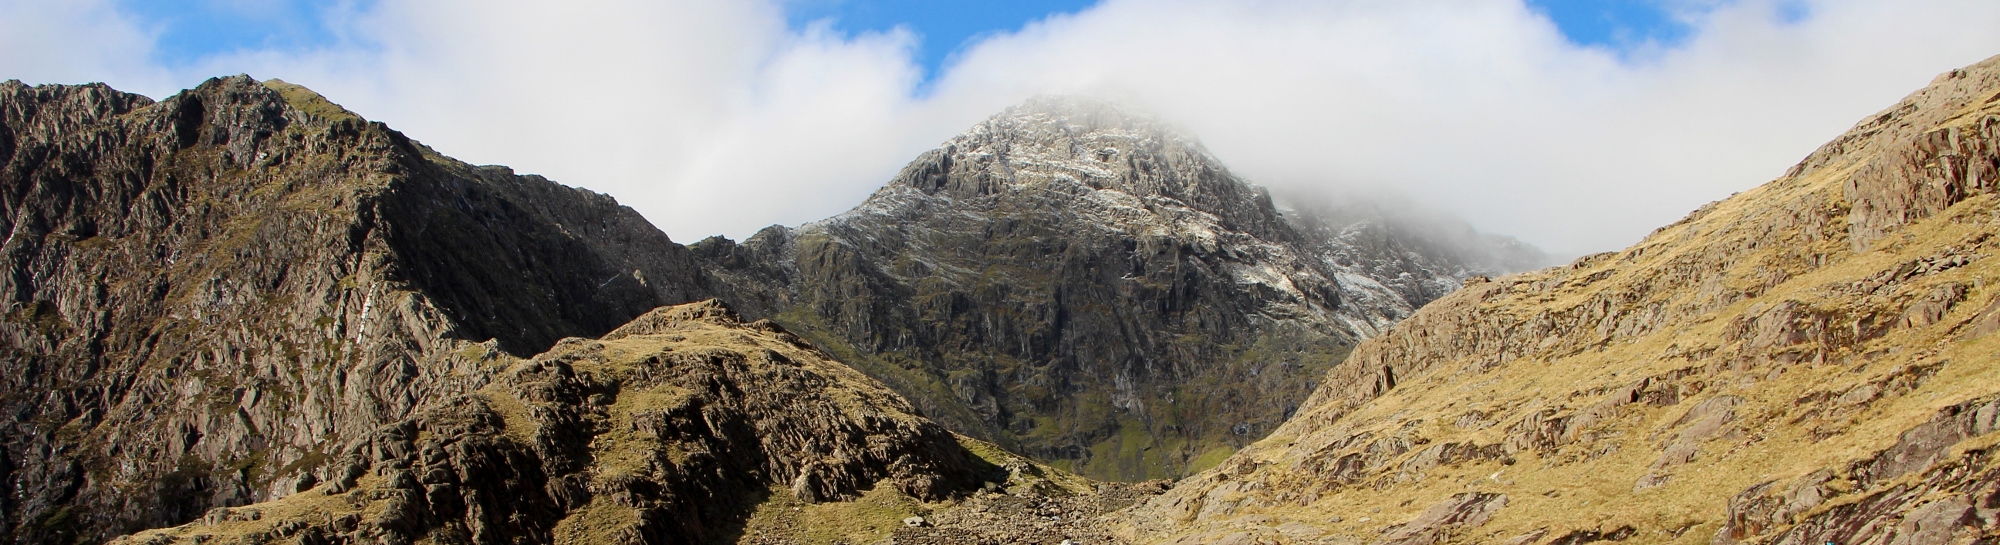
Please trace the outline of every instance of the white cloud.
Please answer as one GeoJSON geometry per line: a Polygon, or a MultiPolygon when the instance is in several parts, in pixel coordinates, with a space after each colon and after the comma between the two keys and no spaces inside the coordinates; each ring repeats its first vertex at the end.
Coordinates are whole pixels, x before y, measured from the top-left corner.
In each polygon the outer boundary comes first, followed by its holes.
{"type": "Polygon", "coordinates": [[[1798,21],[1781,16],[1786,0],[1688,1],[1682,5],[1694,32],[1684,43],[1621,53],[1569,45],[1552,24],[1515,1],[1113,0],[974,45],[920,98],[910,32],[848,36],[819,27],[787,30],[779,3],[722,0],[604,1],[553,8],[537,3],[388,0],[335,21],[344,42],[317,52],[255,51],[217,57],[177,71],[147,63],[152,33],[103,4],[0,0],[0,76],[40,81],[102,80],[153,93],[209,75],[242,72],[297,81],[462,159],[500,164],[611,193],[684,242],[718,232],[741,238],[762,225],[817,220],[856,204],[910,158],[983,117],[1037,92],[1084,92],[1129,100],[1189,127],[1241,175],[1274,188],[1332,185],[1369,191],[1389,187],[1490,230],[1570,253],[1619,248],[1702,203],[1762,183],[1853,123],[1947,70],[2000,52],[2000,4],[1985,0],[1808,0],[1798,21]]]}
{"type": "Polygon", "coordinates": [[[581,6],[573,3],[384,0],[351,22],[351,43],[308,53],[256,52],[210,60],[202,73],[248,72],[307,85],[371,119],[382,120],[449,155],[476,163],[502,164],[615,195],[684,243],[718,232],[740,237],[772,223],[794,224],[835,214],[857,203],[909,156],[926,147],[904,129],[918,70],[909,62],[912,37],[906,32],[842,37],[821,27],[789,32],[776,4],[727,0],[600,1],[581,6]]]}
{"type": "Polygon", "coordinates": [[[1384,2],[1205,2],[1112,0],[1094,10],[983,44],[941,84],[941,94],[989,89],[1080,89],[1127,97],[1192,127],[1238,174],[1275,187],[1334,184],[1352,187],[1392,187],[1492,231],[1520,236],[1558,252],[1578,253],[1619,248],[1702,204],[1766,181],[1848,126],[1929,81],[1935,74],[2000,52],[2000,4],[1982,1],[1824,1],[1808,3],[1807,19],[1787,24],[1777,2],[1748,1],[1688,11],[1696,31],[1684,45],[1640,51],[1624,62],[1614,53],[1565,43],[1551,23],[1516,3],[1480,1],[1384,2]]]}
{"type": "Polygon", "coordinates": [[[128,85],[157,86],[168,80],[166,71],[149,65],[153,41],[158,33],[123,14],[108,0],[40,1],[0,0],[0,80],[17,79],[29,82],[53,82],[80,83],[115,79],[128,85]]]}

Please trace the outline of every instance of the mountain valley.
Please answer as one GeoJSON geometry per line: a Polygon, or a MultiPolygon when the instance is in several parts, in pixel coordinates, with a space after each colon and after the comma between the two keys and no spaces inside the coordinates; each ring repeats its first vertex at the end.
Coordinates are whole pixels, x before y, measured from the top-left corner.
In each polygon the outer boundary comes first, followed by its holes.
{"type": "Polygon", "coordinates": [[[858,207],[830,219],[681,246],[611,197],[448,157],[297,85],[236,75],[157,101],[100,85],[0,85],[0,205],[5,205],[0,350],[0,543],[686,543],[1579,544],[1583,543],[2000,544],[2000,309],[2000,141],[2000,56],[1948,73],[1812,153],[1780,178],[1701,208],[1630,247],[1527,273],[1548,258],[1528,245],[1453,225],[1418,224],[1369,207],[1278,198],[1232,174],[1196,140],[1148,115],[1083,97],[1039,97],[1000,113],[917,158],[858,207]]]}

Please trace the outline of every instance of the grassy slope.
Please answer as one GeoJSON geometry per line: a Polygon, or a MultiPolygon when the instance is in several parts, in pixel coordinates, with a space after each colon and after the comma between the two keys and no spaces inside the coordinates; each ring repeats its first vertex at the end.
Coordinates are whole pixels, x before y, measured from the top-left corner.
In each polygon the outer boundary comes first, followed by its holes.
{"type": "MultiPolygon", "coordinates": [[[[1233,533],[1273,536],[1325,534],[1327,540],[1366,542],[1454,495],[1473,491],[1504,493],[1510,501],[1489,524],[1462,531],[1455,539],[1487,543],[1547,530],[1550,538],[1578,530],[1634,528],[1638,542],[1708,543],[1725,522],[1731,498],[1753,486],[1832,469],[1836,497],[1798,518],[1802,519],[1865,496],[1845,468],[1896,444],[1899,435],[1957,404],[2000,396],[2000,335],[1971,336],[1970,327],[2000,296],[1999,280],[2000,196],[1974,196],[1856,252],[1847,237],[1847,186],[1870,158],[1853,156],[1800,177],[1783,179],[1717,203],[1617,254],[1587,257],[1570,266],[1514,276],[1450,296],[1372,343],[1424,343],[1423,336],[1504,337],[1531,330],[1555,332],[1539,342],[1511,343],[1509,353],[1462,349],[1449,359],[1427,362],[1382,395],[1351,406],[1330,396],[1216,471],[1196,478],[1137,513],[1140,528],[1158,539],[1208,540],[1233,533]],[[1788,302],[1807,309],[1785,327],[1800,331],[1818,320],[1826,329],[1805,342],[1764,345],[1756,340],[1760,323],[1788,302]],[[1400,438],[1408,449],[1373,461],[1359,481],[1333,486],[1327,461],[1390,444],[1384,438],[1400,438]],[[1447,443],[1505,446],[1506,455],[1423,468],[1411,465],[1426,448],[1447,443]],[[1743,400],[1713,433],[1695,433],[1683,418],[1701,404],[1727,396],[1743,400]],[[1424,330],[1424,314],[1455,313],[1516,331],[1424,330]],[[1933,324],[1905,321],[1923,300],[1957,289],[1965,295],[1933,324]],[[1678,403],[1660,405],[1622,401],[1647,377],[1684,394],[1678,403]],[[1524,445],[1522,429],[1552,423],[1563,432],[1550,450],[1524,445]],[[1699,450],[1686,464],[1655,468],[1666,450],[1683,437],[1699,450]],[[1871,293],[1854,287],[1914,265],[1919,271],[1871,293]],[[1971,263],[1930,273],[1921,269],[1951,255],[1971,256],[1971,263]],[[1638,486],[1650,472],[1671,475],[1662,486],[1638,486]],[[1887,327],[1880,338],[1856,338],[1851,330],[1887,327]],[[1647,331],[1648,312],[1662,321],[1647,331]]],[[[1968,130],[2000,113],[2000,94],[1948,117],[1945,125],[1968,130]]],[[[1989,435],[1955,445],[1945,459],[1996,443],[1989,435]]],[[[1908,476],[1870,487],[1877,491],[1915,478],[1908,476]]]]}
{"type": "MultiPolygon", "coordinates": [[[[566,340],[538,359],[563,359],[580,375],[607,378],[624,385],[609,394],[600,422],[578,424],[597,430],[587,446],[589,467],[585,470],[595,489],[617,481],[654,478],[662,452],[671,465],[681,465],[686,455],[671,437],[654,436],[634,420],[657,416],[695,402],[693,392],[671,384],[643,385],[646,368],[663,354],[725,350],[745,354],[772,351],[835,381],[827,385],[821,397],[844,412],[914,419],[919,417],[881,410],[883,396],[894,395],[851,368],[774,336],[741,328],[696,324],[657,334],[643,334],[602,341],[566,340]],[[603,357],[576,357],[590,352],[603,357]]],[[[807,545],[874,542],[901,526],[903,518],[951,508],[960,500],[924,502],[882,482],[856,499],[815,503],[798,500],[791,491],[775,484],[754,498],[737,540],[776,539],[807,545]]],[[[349,518],[358,521],[377,520],[396,506],[397,491],[371,471],[350,489],[337,492],[325,485],[272,501],[229,510],[211,520],[144,532],[125,538],[132,542],[257,542],[282,533],[281,528],[349,518]]],[[[551,537],[554,543],[611,543],[629,537],[644,513],[602,493],[555,524],[551,537]]],[[[992,444],[958,435],[957,440],[969,452],[994,466],[1019,469],[1000,486],[1008,491],[1053,494],[1089,494],[1093,483],[1061,470],[1014,455],[992,444]]],[[[496,382],[475,394],[503,420],[502,436],[522,450],[532,450],[544,420],[535,416],[550,404],[521,397],[521,390],[496,382]]],[[[481,345],[467,343],[456,355],[487,362],[496,373],[530,362],[481,345]]],[[[436,534],[419,542],[458,542],[463,536],[436,534]]]]}

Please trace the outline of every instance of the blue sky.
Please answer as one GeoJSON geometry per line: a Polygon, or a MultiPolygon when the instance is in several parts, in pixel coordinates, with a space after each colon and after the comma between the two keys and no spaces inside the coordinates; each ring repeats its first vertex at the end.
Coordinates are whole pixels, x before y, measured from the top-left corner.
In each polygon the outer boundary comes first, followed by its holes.
{"type": "MultiPolygon", "coordinates": [[[[328,16],[365,8],[371,0],[122,0],[123,8],[158,33],[157,52],[163,65],[184,66],[207,55],[245,49],[298,50],[329,44],[338,39],[326,23],[328,16]]],[[[986,35],[1017,30],[1028,24],[1056,14],[1073,13],[1091,7],[1095,0],[790,0],[784,3],[788,22],[796,29],[824,20],[843,33],[884,32],[902,26],[920,37],[914,60],[924,69],[926,80],[934,79],[951,61],[954,54],[986,35]]],[[[1550,18],[1573,43],[1622,51],[1647,43],[1673,44],[1685,38],[1691,27],[1675,19],[1661,0],[1527,0],[1532,9],[1550,18]]]]}
{"type": "Polygon", "coordinates": [[[185,66],[207,55],[253,49],[298,50],[330,45],[337,37],[329,30],[328,17],[356,4],[349,1],[333,0],[120,0],[121,8],[157,34],[156,53],[160,62],[170,66],[185,66]]]}
{"type": "Polygon", "coordinates": [[[1686,38],[1691,27],[1680,21],[1676,20],[1661,0],[1529,0],[1528,5],[1554,21],[1570,41],[1583,45],[1623,49],[1650,42],[1672,45],[1686,38]]]}
{"type": "Polygon", "coordinates": [[[1089,0],[794,0],[787,4],[787,19],[794,28],[822,20],[830,21],[835,28],[847,33],[884,32],[900,26],[915,32],[921,39],[914,59],[924,68],[927,79],[934,78],[955,52],[982,36],[1019,29],[1029,23],[1056,14],[1077,12],[1095,3],[1089,0]]]}

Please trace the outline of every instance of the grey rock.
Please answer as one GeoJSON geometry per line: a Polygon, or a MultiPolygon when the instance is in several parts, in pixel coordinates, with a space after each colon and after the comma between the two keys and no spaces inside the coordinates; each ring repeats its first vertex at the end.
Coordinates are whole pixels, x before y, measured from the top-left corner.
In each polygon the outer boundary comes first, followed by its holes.
{"type": "Polygon", "coordinates": [[[1459,494],[1433,505],[1410,521],[1393,527],[1375,541],[1374,545],[1429,545],[1443,542],[1456,532],[1474,529],[1486,523],[1508,503],[1505,494],[1479,493],[1459,494]]]}

